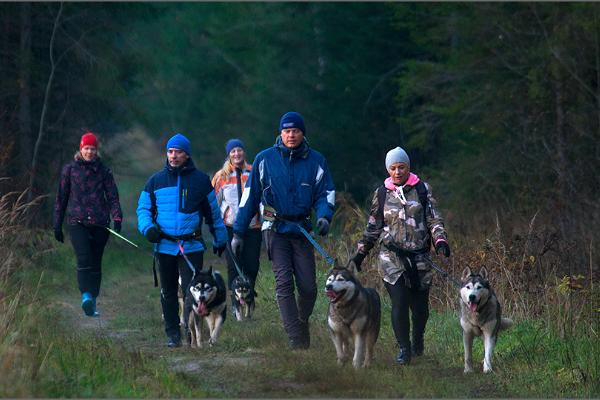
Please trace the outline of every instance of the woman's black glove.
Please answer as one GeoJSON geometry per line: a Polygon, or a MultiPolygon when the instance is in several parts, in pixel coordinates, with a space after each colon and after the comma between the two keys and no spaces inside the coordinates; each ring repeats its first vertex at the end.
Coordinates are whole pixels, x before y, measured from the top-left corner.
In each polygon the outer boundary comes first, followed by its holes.
{"type": "Polygon", "coordinates": [[[118,233],[122,232],[121,231],[122,225],[121,221],[113,221],[113,229],[118,233]]]}
{"type": "Polygon", "coordinates": [[[357,272],[359,272],[362,270],[361,265],[364,260],[366,256],[366,254],[363,254],[359,252],[357,252],[350,260],[349,264],[353,262],[356,267],[357,272]]]}
{"type": "Polygon", "coordinates": [[[237,258],[239,258],[242,252],[244,241],[242,237],[237,234],[234,233],[233,236],[231,243],[231,249],[233,253],[233,255],[237,258]]]}
{"type": "Polygon", "coordinates": [[[145,236],[149,242],[153,243],[157,243],[160,242],[161,238],[161,234],[156,225],[154,225],[148,229],[145,234],[145,236]]]}
{"type": "Polygon", "coordinates": [[[54,227],[54,236],[56,240],[62,243],[64,243],[64,237],[63,232],[61,227],[54,227]]]}
{"type": "Polygon", "coordinates": [[[440,254],[441,253],[447,258],[450,256],[451,252],[448,244],[444,241],[439,241],[435,246],[436,254],[440,254]]]}

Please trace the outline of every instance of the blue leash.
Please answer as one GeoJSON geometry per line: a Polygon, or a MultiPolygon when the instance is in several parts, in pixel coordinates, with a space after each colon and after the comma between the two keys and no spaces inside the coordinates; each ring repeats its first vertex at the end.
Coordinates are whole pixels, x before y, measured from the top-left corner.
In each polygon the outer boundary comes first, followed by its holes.
{"type": "Polygon", "coordinates": [[[300,223],[291,221],[285,221],[287,222],[291,222],[297,225],[300,230],[313,246],[325,259],[328,264],[332,266],[334,266],[334,260],[316,241],[301,225],[300,223]]]}

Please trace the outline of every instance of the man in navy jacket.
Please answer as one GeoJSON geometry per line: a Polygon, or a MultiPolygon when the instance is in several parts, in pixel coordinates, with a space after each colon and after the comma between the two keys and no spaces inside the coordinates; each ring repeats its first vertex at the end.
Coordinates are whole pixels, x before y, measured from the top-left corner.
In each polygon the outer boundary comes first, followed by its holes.
{"type": "MultiPolygon", "coordinates": [[[[201,236],[201,227],[204,220],[214,238],[212,251],[220,256],[225,249],[227,238],[227,232],[223,222],[210,179],[206,174],[196,169],[190,156],[191,152],[189,140],[183,134],[176,134],[167,143],[167,161],[165,167],[150,177],[140,195],[137,211],[139,231],[152,243],[159,262],[159,269],[161,288],[161,302],[169,347],[178,347],[182,344],[179,324],[177,291],[179,274],[182,279],[181,285],[186,296],[190,282],[194,273],[182,257],[179,244],[183,247],[183,251],[198,272],[202,269],[204,252],[207,248],[201,236]],[[177,241],[172,238],[182,239],[177,241]]],[[[186,308],[183,320],[187,323],[190,310],[186,308]]]]}
{"type": "Polygon", "coordinates": [[[292,349],[305,349],[310,346],[309,321],[317,296],[314,250],[310,242],[302,235],[298,225],[302,225],[307,231],[311,230],[311,211],[315,210],[317,219],[316,230],[319,235],[326,235],[333,215],[335,200],[335,191],[325,158],[318,152],[310,148],[305,138],[306,132],[303,116],[295,112],[288,112],[281,117],[279,128],[280,133],[274,146],[259,153],[254,161],[251,175],[244,190],[233,231],[232,250],[238,255],[243,245],[243,237],[252,218],[260,208],[263,222],[262,227],[269,256],[275,276],[277,300],[285,329],[292,349]],[[298,291],[298,299],[294,293],[294,285],[298,291]]]}

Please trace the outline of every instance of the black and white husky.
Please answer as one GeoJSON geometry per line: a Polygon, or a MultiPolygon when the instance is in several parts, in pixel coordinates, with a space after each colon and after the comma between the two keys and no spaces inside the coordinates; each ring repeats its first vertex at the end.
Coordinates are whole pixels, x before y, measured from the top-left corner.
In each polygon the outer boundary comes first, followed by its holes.
{"type": "Polygon", "coordinates": [[[337,266],[329,271],[326,279],[325,292],[330,301],[328,313],[328,324],[330,335],[336,349],[338,364],[343,365],[351,356],[350,342],[354,344],[354,353],[352,364],[354,368],[368,367],[372,360],[374,346],[377,340],[380,328],[381,303],[379,294],[372,288],[364,288],[357,279],[351,263],[350,269],[337,266]]]}
{"type": "Polygon", "coordinates": [[[492,372],[491,358],[498,336],[499,331],[509,328],[512,324],[512,320],[501,317],[501,306],[487,279],[487,270],[483,267],[478,273],[474,273],[468,267],[463,271],[462,280],[462,286],[460,290],[461,304],[461,316],[460,320],[463,331],[464,354],[464,373],[473,373],[472,358],[472,346],[474,337],[483,335],[484,345],[483,373],[492,372]]]}
{"type": "Polygon", "coordinates": [[[188,324],[190,333],[190,344],[192,348],[202,348],[202,321],[206,320],[209,332],[209,345],[215,344],[218,338],[223,324],[226,318],[226,286],[221,274],[217,271],[213,271],[211,266],[208,270],[203,270],[195,274],[194,278],[190,284],[189,293],[186,297],[186,307],[191,307],[188,324]]]}
{"type": "Polygon", "coordinates": [[[255,298],[256,294],[249,279],[244,276],[238,275],[232,282],[232,294],[231,298],[232,302],[232,306],[236,319],[240,321],[251,318],[253,312],[255,307],[255,298]]]}

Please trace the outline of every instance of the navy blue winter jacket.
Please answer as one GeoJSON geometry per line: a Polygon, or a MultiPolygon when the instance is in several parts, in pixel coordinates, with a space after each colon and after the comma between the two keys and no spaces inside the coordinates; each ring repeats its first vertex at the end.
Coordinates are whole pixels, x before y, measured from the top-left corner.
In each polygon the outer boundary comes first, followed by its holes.
{"type": "MultiPolygon", "coordinates": [[[[331,222],[335,203],[335,191],[333,183],[325,158],[318,152],[309,147],[306,140],[296,149],[290,149],[284,146],[279,136],[274,146],[259,153],[254,160],[251,175],[243,192],[239,210],[234,225],[234,233],[241,235],[245,233],[252,218],[259,209],[260,204],[274,208],[279,215],[298,217],[311,215],[312,208],[316,209],[316,218],[325,218],[331,222]]],[[[280,233],[300,233],[296,224],[279,221],[273,222],[263,220],[262,230],[272,229],[280,233]]],[[[310,220],[305,220],[302,225],[307,231],[311,229],[310,220]]]]}
{"type": "MultiPolygon", "coordinates": [[[[172,236],[179,236],[189,234],[200,228],[203,220],[209,227],[214,238],[213,247],[224,247],[227,240],[227,234],[209,177],[204,173],[196,169],[190,158],[184,165],[178,168],[173,168],[167,162],[165,168],[151,176],[147,182],[139,198],[137,210],[138,222],[138,229],[144,236],[148,229],[155,224],[165,233],[172,236]]],[[[177,243],[163,238],[155,247],[155,251],[165,254],[177,255],[179,251],[177,243]]],[[[196,252],[206,250],[203,242],[195,240],[185,241],[183,246],[186,253],[196,252]]]]}

